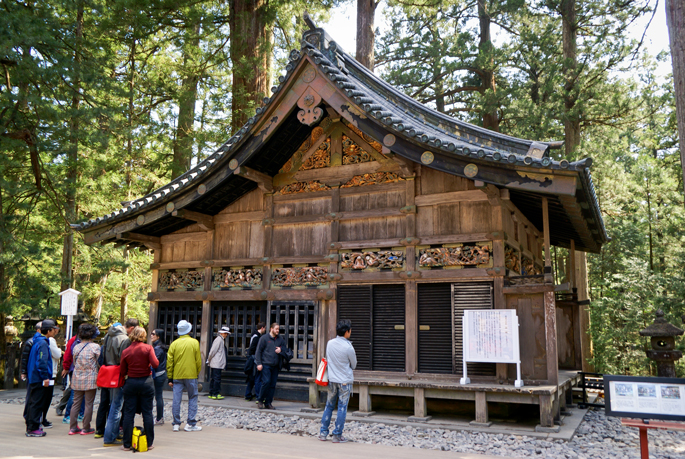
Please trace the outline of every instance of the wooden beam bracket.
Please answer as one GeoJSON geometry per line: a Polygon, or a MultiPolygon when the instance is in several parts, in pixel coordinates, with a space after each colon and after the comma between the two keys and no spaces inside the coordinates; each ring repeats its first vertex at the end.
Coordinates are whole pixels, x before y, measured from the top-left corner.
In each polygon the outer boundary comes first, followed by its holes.
{"type": "Polygon", "coordinates": [[[328,289],[324,290],[318,291],[316,296],[318,300],[330,300],[334,298],[335,298],[335,290],[331,289],[328,289]]]}
{"type": "Polygon", "coordinates": [[[417,209],[415,205],[410,205],[400,208],[400,212],[404,214],[416,214],[417,210],[417,209]]]}
{"type": "Polygon", "coordinates": [[[419,244],[420,244],[421,240],[420,238],[414,237],[406,237],[408,238],[404,238],[399,241],[401,245],[406,246],[415,246],[419,244]]]}
{"type": "Polygon", "coordinates": [[[175,217],[192,221],[196,222],[204,231],[209,231],[214,229],[214,218],[213,216],[200,213],[184,209],[180,209],[178,210],[174,210],[171,215],[175,217]]]}
{"type": "Polygon", "coordinates": [[[421,272],[417,271],[403,271],[399,273],[399,277],[403,279],[418,279],[422,277],[421,272]]]}
{"type": "Polygon", "coordinates": [[[245,166],[240,166],[234,170],[234,174],[240,176],[257,183],[259,188],[265,193],[273,193],[274,190],[273,185],[273,181],[272,177],[260,172],[245,166]]]}

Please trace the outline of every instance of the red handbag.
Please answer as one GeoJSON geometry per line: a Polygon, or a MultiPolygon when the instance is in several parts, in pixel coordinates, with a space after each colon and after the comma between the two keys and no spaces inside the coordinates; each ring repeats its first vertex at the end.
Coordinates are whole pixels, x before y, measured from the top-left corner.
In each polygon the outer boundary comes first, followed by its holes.
{"type": "Polygon", "coordinates": [[[317,370],[317,374],[315,382],[317,385],[324,386],[328,386],[329,382],[328,379],[327,364],[327,360],[323,357],[317,370]]]}
{"type": "Polygon", "coordinates": [[[97,387],[104,388],[115,388],[120,387],[119,383],[120,375],[120,365],[108,365],[106,366],[101,366],[97,378],[96,383],[97,387]]]}

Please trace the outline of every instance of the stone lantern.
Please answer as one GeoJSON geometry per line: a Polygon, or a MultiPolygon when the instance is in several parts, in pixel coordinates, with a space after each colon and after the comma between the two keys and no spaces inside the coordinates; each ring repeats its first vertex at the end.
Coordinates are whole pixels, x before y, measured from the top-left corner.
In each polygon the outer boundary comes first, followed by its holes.
{"type": "Polygon", "coordinates": [[[641,336],[650,336],[652,349],[646,352],[647,357],[657,362],[657,376],[676,378],[675,361],[682,357],[682,352],[675,349],[675,336],[682,335],[685,331],[667,322],[664,318],[664,314],[661,309],[656,312],[656,318],[653,324],[644,329],[639,332],[641,336]]]}

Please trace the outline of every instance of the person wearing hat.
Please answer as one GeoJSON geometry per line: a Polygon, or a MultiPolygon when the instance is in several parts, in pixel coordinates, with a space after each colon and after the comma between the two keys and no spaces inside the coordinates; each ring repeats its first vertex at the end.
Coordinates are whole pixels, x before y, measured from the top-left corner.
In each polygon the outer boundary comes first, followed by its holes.
{"type": "Polygon", "coordinates": [[[172,420],[173,432],[179,432],[181,423],[180,414],[180,408],[184,387],[188,394],[188,416],[184,430],[188,432],[203,430],[196,422],[198,391],[198,383],[197,379],[201,369],[201,359],[199,341],[189,336],[193,326],[185,320],[181,320],[177,325],[177,329],[179,337],[171,343],[167,355],[167,373],[169,380],[169,384],[173,389],[172,420]]]}
{"type": "Polygon", "coordinates": [[[229,327],[223,326],[219,331],[217,336],[214,340],[208,356],[207,362],[210,368],[210,379],[209,398],[221,400],[225,398],[220,394],[221,372],[226,367],[226,338],[230,333],[231,335],[229,327]]]}
{"type": "Polygon", "coordinates": [[[28,402],[28,407],[26,419],[26,424],[27,428],[26,433],[26,437],[41,437],[46,435],[41,426],[43,418],[43,408],[45,405],[48,394],[48,387],[55,382],[52,378],[53,372],[51,354],[49,344],[49,338],[55,336],[59,330],[54,320],[47,319],[42,322],[40,333],[36,333],[33,338],[33,342],[26,367],[27,371],[27,377],[30,388],[30,399],[28,402]]]}

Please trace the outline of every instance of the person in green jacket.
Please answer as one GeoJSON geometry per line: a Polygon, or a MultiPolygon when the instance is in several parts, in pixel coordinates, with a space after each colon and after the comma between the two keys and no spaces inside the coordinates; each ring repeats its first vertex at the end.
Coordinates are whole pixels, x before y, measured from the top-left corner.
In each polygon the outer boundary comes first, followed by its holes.
{"type": "Polygon", "coordinates": [[[173,402],[172,406],[173,424],[173,432],[179,432],[181,423],[180,414],[180,408],[184,387],[188,393],[188,416],[184,430],[188,432],[199,431],[203,428],[197,425],[196,417],[197,413],[198,387],[198,376],[201,369],[201,358],[199,342],[189,335],[193,325],[182,319],[177,326],[179,337],[171,343],[167,355],[167,372],[169,380],[169,384],[173,389],[173,402]]]}

